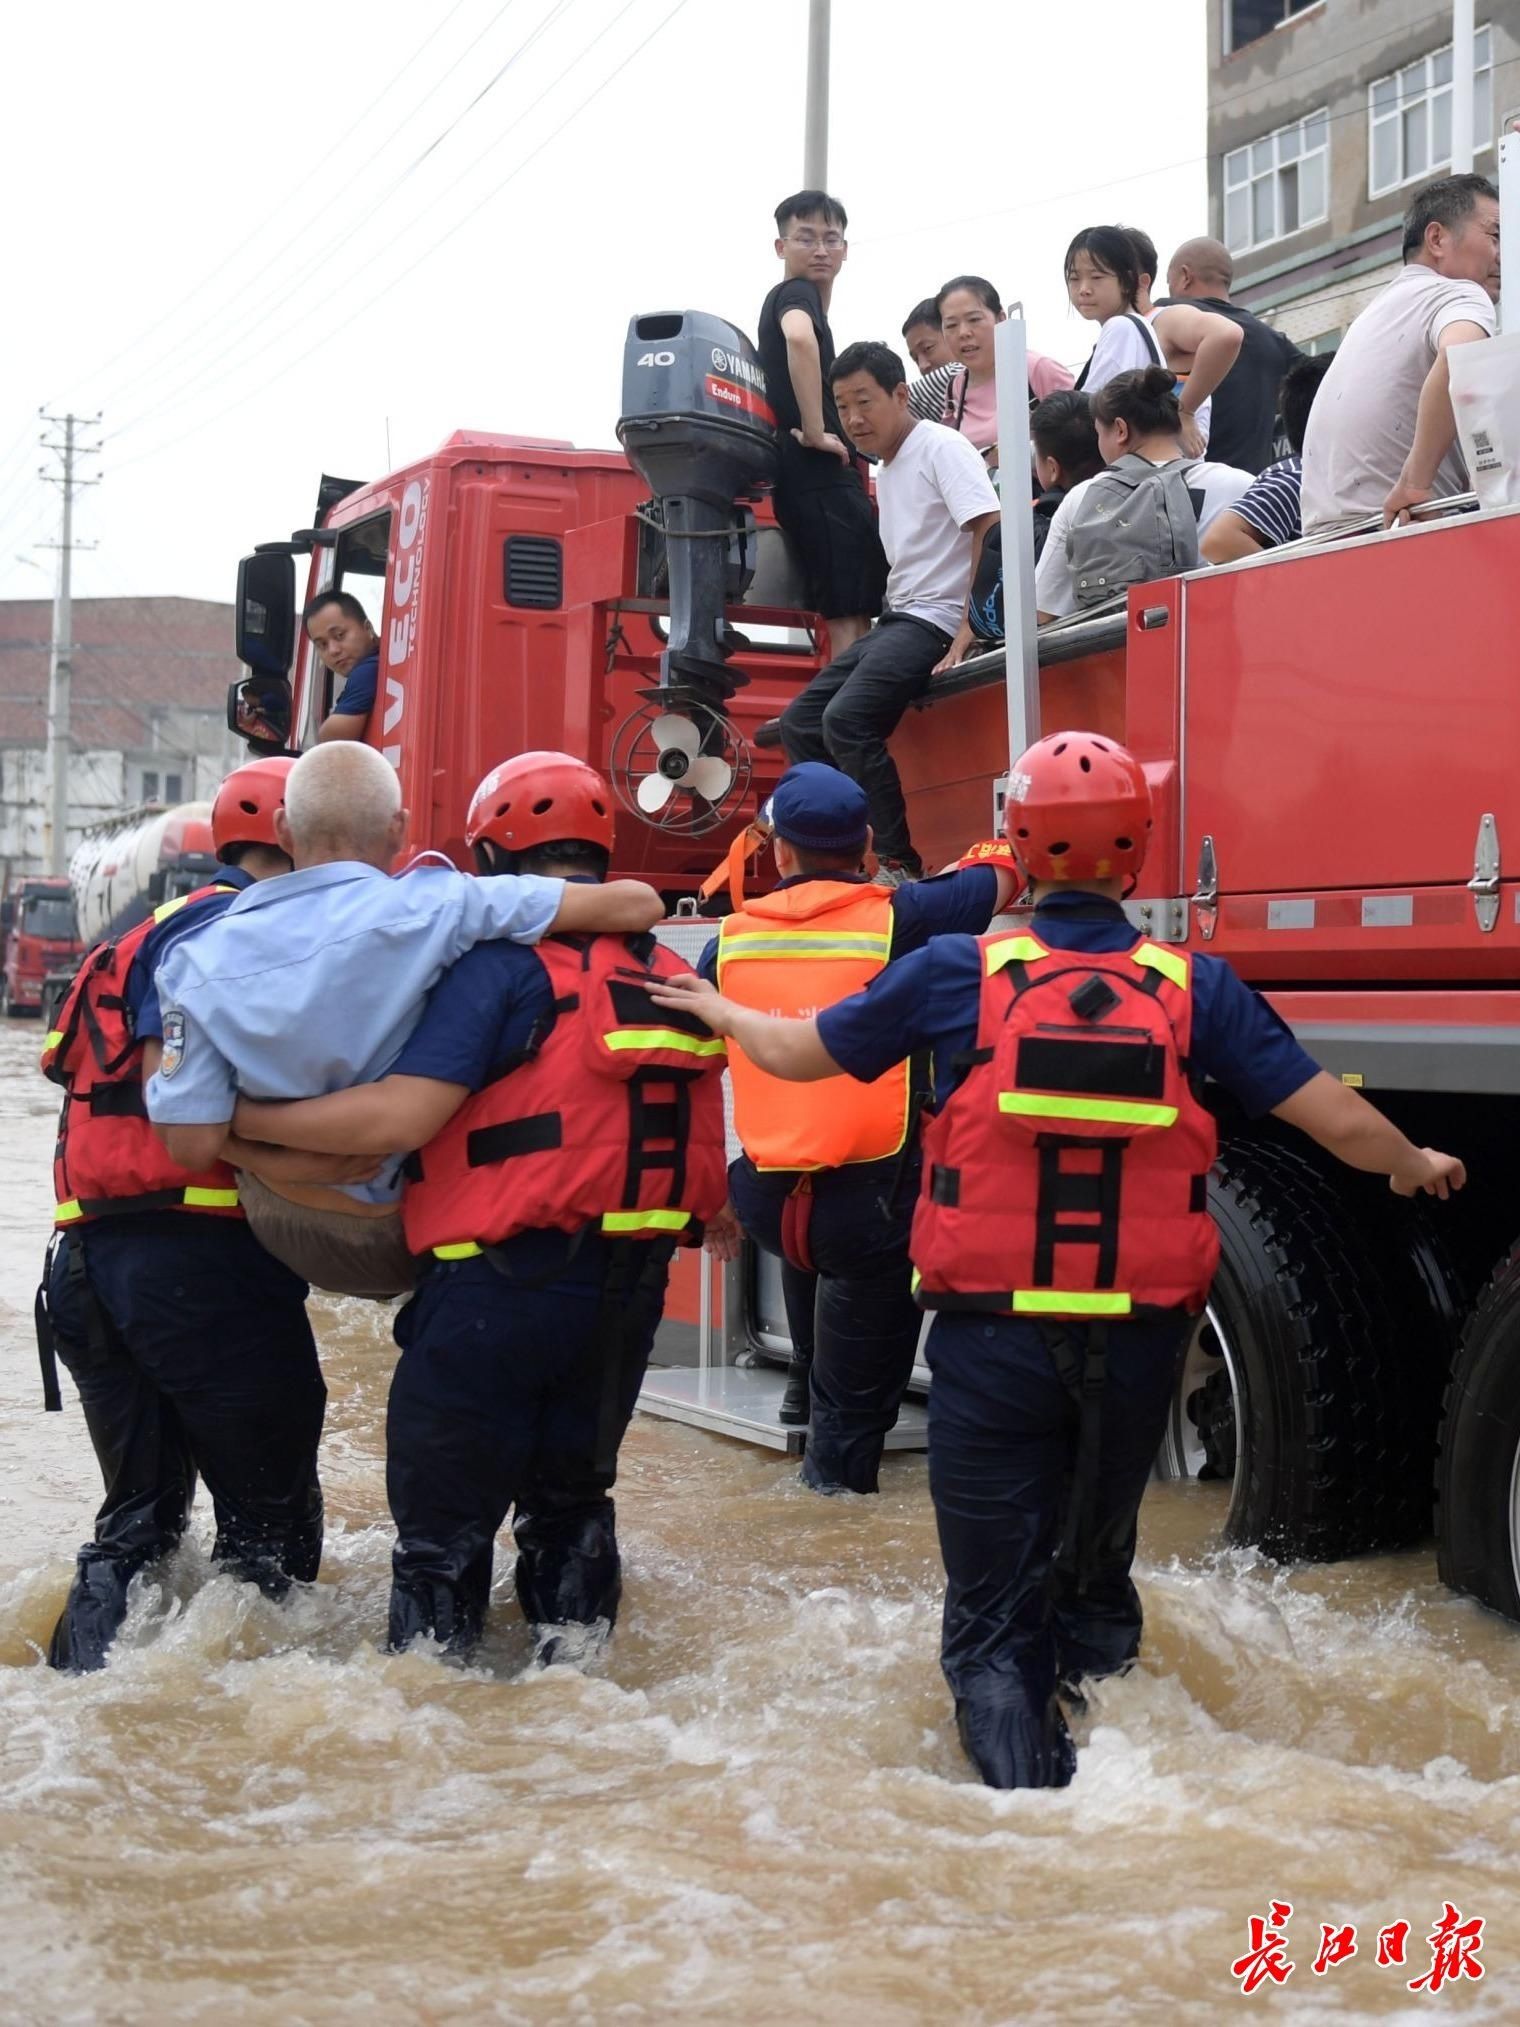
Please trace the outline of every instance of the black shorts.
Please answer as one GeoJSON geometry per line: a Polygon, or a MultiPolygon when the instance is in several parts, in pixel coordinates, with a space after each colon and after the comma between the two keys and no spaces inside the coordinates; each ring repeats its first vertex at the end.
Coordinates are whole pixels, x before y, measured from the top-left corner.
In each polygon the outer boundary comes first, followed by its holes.
{"type": "Polygon", "coordinates": [[[776,495],[775,506],[778,521],[795,544],[804,574],[809,609],[827,619],[861,616],[875,619],[883,607],[889,566],[877,530],[875,509],[862,486],[852,483],[776,495]]]}

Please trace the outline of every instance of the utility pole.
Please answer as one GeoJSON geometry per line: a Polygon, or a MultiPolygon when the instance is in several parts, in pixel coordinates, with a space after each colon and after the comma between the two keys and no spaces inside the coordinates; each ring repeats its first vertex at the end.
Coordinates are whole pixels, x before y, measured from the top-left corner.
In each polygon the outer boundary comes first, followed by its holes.
{"type": "MultiPolygon", "coordinates": [[[[40,475],[61,489],[62,505],[60,539],[54,546],[59,551],[50,645],[47,713],[48,843],[49,871],[58,877],[68,873],[68,831],[70,731],[70,695],[72,671],[72,555],[77,545],[73,536],[73,511],[76,492],[83,486],[98,483],[98,479],[82,480],[76,476],[76,460],[82,455],[97,453],[101,445],[81,446],[77,440],[78,419],[71,413],[61,418],[43,414],[44,421],[63,430],[63,441],[43,438],[44,446],[59,455],[61,469],[57,475],[43,470],[40,475]]],[[[100,422],[99,414],[87,426],[100,422]]]]}
{"type": "Polygon", "coordinates": [[[1451,132],[1451,174],[1472,172],[1474,157],[1474,56],[1475,0],[1453,0],[1451,132]]]}
{"type": "Polygon", "coordinates": [[[809,0],[809,18],[803,186],[810,189],[826,189],[829,115],[830,0],[809,0]]]}

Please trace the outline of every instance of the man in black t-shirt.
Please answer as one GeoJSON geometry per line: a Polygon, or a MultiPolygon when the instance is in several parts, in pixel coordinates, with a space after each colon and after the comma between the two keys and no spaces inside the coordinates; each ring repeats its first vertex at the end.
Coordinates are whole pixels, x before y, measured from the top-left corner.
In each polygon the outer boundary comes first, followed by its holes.
{"type": "Polygon", "coordinates": [[[809,608],[829,621],[830,653],[835,657],[861,637],[882,608],[888,567],[863,479],[841,429],[829,377],[835,354],[827,313],[835,280],[847,255],[846,214],[839,202],[823,191],[801,191],[777,206],[775,252],[784,265],[784,279],[768,293],[759,317],[758,349],[779,431],[780,465],[773,495],[777,519],[797,547],[806,577],[809,608]]]}
{"type": "Polygon", "coordinates": [[[1243,345],[1226,378],[1214,392],[1208,454],[1210,461],[1260,474],[1276,455],[1275,438],[1279,388],[1287,371],[1305,356],[1285,335],[1229,299],[1234,263],[1224,244],[1203,236],[1184,243],[1173,255],[1166,276],[1167,296],[1159,303],[1188,302],[1229,319],[1243,329],[1243,345]]]}

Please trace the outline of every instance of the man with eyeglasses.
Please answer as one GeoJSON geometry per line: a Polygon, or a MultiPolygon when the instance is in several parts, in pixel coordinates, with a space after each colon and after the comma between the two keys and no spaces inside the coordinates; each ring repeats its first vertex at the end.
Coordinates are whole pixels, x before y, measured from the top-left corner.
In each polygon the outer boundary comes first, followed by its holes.
{"type": "Polygon", "coordinates": [[[888,567],[862,476],[842,432],[830,385],[834,348],[828,317],[832,288],[848,252],[844,206],[823,191],[805,189],[777,206],[775,251],[784,268],[783,279],[767,295],[759,319],[758,348],[779,430],[780,464],[773,498],[778,521],[795,543],[805,575],[808,607],[828,621],[830,652],[835,657],[863,636],[882,607],[888,567]]]}

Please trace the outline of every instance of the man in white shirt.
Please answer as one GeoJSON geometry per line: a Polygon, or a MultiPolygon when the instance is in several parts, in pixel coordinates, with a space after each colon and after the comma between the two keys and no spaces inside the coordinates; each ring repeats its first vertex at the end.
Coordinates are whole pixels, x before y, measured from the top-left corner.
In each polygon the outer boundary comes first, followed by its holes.
{"type": "Polygon", "coordinates": [[[966,617],[968,597],[985,535],[998,519],[1000,506],[980,456],[964,436],[913,416],[902,360],[883,342],[851,344],[834,362],[830,382],[842,425],[855,448],[880,461],[876,479],[881,538],[889,564],[886,608],[878,625],[822,670],[781,716],[782,741],[790,763],[818,760],[835,765],[865,788],[885,885],[922,877],[922,864],[912,847],[898,772],[885,743],[910,704],[927,688],[932,675],[958,664],[975,640],[966,617]]]}
{"type": "Polygon", "coordinates": [[[1449,355],[1452,346],[1493,336],[1500,269],[1498,192],[1492,182],[1477,174],[1442,178],[1419,191],[1405,216],[1402,272],[1359,314],[1336,353],[1310,414],[1304,447],[1302,502],[1305,533],[1324,533],[1381,511],[1386,526],[1407,518],[1411,506],[1463,492],[1468,484],[1450,398],[1449,355]]]}

